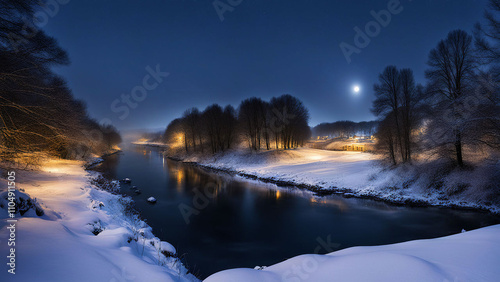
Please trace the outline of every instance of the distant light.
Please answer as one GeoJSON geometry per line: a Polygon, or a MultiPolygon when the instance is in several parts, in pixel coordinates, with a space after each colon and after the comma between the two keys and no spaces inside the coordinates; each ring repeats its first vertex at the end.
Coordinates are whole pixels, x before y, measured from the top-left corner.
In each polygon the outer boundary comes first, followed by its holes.
{"type": "Polygon", "coordinates": [[[354,93],[359,93],[360,91],[360,87],[357,85],[356,84],[353,88],[354,93]]]}

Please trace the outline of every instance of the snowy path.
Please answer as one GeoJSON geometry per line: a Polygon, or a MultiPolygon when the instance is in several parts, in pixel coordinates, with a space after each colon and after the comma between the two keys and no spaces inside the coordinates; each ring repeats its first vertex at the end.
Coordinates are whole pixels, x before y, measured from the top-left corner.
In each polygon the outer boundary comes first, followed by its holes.
{"type": "MultiPolygon", "coordinates": [[[[16,244],[16,275],[8,274],[6,266],[0,275],[0,281],[198,281],[190,275],[186,275],[186,269],[175,260],[158,254],[158,248],[175,252],[174,248],[166,242],[161,242],[151,234],[151,229],[142,222],[135,222],[136,226],[123,213],[123,206],[119,201],[120,197],[90,186],[87,172],[83,170],[81,163],[73,161],[52,161],[43,166],[43,172],[16,171],[17,188],[22,189],[41,204],[45,214],[40,217],[30,211],[22,217],[17,213],[16,244]],[[133,232],[137,225],[141,226],[144,236],[139,236],[137,241],[129,239],[136,236],[133,232]],[[96,228],[104,229],[96,236],[91,232],[96,228]]],[[[1,208],[2,214],[0,237],[0,252],[5,260],[4,254],[8,254],[7,245],[8,232],[5,219],[6,210],[1,208]]],[[[5,191],[8,186],[4,178],[0,183],[0,191],[5,191]]],[[[17,194],[22,195],[18,190],[17,194]]]]}

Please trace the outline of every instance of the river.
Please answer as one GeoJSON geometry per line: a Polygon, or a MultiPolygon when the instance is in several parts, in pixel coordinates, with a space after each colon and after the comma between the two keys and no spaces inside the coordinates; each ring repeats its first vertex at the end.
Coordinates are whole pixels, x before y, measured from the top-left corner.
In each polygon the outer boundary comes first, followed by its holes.
{"type": "Polygon", "coordinates": [[[134,146],[126,149],[122,154],[107,157],[100,169],[109,177],[116,179],[130,178],[142,193],[138,195],[126,184],[122,184],[122,193],[132,196],[141,215],[153,229],[154,235],[174,245],[186,266],[198,277],[205,278],[211,274],[224,269],[242,267],[250,267],[274,264],[294,256],[307,253],[325,253],[353,246],[377,245],[394,243],[417,239],[433,238],[500,223],[500,217],[487,213],[431,207],[401,207],[367,199],[347,198],[337,195],[318,197],[311,192],[291,187],[280,187],[227,174],[210,171],[191,165],[177,162],[164,158],[157,149],[143,146],[134,146]],[[145,200],[152,195],[157,199],[157,204],[150,204],[145,200]]]}

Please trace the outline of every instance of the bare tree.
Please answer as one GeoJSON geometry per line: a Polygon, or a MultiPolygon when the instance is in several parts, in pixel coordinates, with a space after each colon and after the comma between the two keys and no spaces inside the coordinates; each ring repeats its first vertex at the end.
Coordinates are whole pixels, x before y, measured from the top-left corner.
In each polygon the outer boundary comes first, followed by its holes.
{"type": "MultiPolygon", "coordinates": [[[[402,133],[400,117],[401,93],[401,82],[400,73],[395,66],[387,66],[379,76],[379,83],[374,85],[374,90],[376,99],[373,103],[372,112],[377,116],[383,116],[392,115],[392,120],[394,121],[396,134],[396,144],[399,148],[400,153],[404,162],[406,159],[405,151],[403,148],[402,133]]],[[[390,151],[395,151],[395,149],[391,147],[390,151]]]]}
{"type": "Polygon", "coordinates": [[[433,91],[439,98],[439,102],[444,103],[451,111],[445,118],[446,126],[450,127],[452,132],[453,137],[452,142],[454,146],[455,150],[457,164],[462,167],[464,165],[462,148],[463,130],[464,125],[460,109],[456,106],[464,96],[470,93],[474,76],[475,63],[474,58],[472,41],[472,37],[464,31],[460,30],[456,30],[449,33],[446,39],[439,42],[437,47],[430,51],[428,63],[429,68],[426,72],[426,76],[430,81],[433,91]]]}
{"type": "Polygon", "coordinates": [[[395,146],[396,138],[394,129],[395,127],[394,115],[390,114],[380,121],[376,135],[379,140],[376,144],[376,149],[387,154],[392,164],[395,165],[397,164],[396,157],[395,146]]]}
{"type": "Polygon", "coordinates": [[[497,68],[500,61],[500,22],[497,18],[498,13],[500,13],[500,0],[489,0],[488,8],[485,12],[484,16],[486,20],[486,25],[484,26],[478,23],[475,26],[474,32],[475,42],[476,47],[485,63],[490,64],[494,64],[497,68]]]}
{"type": "Polygon", "coordinates": [[[253,97],[240,102],[239,111],[238,117],[239,125],[242,129],[242,132],[248,141],[249,147],[254,150],[260,150],[261,144],[261,134],[263,129],[265,125],[265,118],[266,114],[265,109],[265,102],[259,98],[253,97]]]}
{"type": "Polygon", "coordinates": [[[181,141],[179,137],[179,134],[183,134],[183,128],[182,122],[183,124],[182,118],[177,118],[170,122],[167,127],[163,135],[163,141],[167,144],[173,145],[174,144],[179,143],[179,141],[181,141]]]}
{"type": "Polygon", "coordinates": [[[481,62],[485,70],[479,73],[477,78],[476,97],[480,105],[481,111],[476,120],[480,124],[476,126],[484,130],[479,134],[482,138],[478,142],[498,150],[500,146],[500,97],[499,93],[500,73],[500,20],[498,19],[500,12],[500,0],[490,0],[488,7],[484,15],[486,21],[486,25],[476,24],[474,33],[475,37],[475,45],[481,62]]]}
{"type": "Polygon", "coordinates": [[[276,144],[276,148],[279,148],[279,143],[283,149],[291,149],[302,145],[310,137],[311,133],[308,123],[309,119],[309,113],[307,109],[299,99],[288,94],[271,98],[270,105],[273,115],[271,125],[271,129],[275,132],[276,144]]]}
{"type": "MultiPolygon", "coordinates": [[[[193,108],[186,110],[183,115],[185,133],[186,137],[185,140],[186,148],[186,152],[189,145],[190,147],[191,145],[196,152],[197,147],[196,146],[197,133],[198,125],[200,121],[200,114],[198,109],[196,108],[193,108]]],[[[200,143],[200,148],[202,144],[200,143]]]]}
{"type": "Polygon", "coordinates": [[[37,29],[32,21],[35,17],[35,11],[40,8],[40,2],[33,0],[1,0],[0,5],[0,152],[2,159],[15,159],[19,154],[44,151],[59,157],[70,158],[77,158],[84,157],[90,153],[102,153],[122,140],[115,128],[99,124],[88,117],[85,104],[75,99],[63,79],[54,73],[51,68],[58,65],[65,65],[69,63],[68,55],[58,44],[56,40],[37,29]]]}
{"type": "Polygon", "coordinates": [[[404,146],[404,161],[410,161],[412,157],[412,146],[413,148],[412,132],[418,123],[417,108],[422,97],[423,86],[416,86],[412,69],[402,69],[400,72],[401,94],[401,104],[400,108],[402,125],[402,139],[404,146]]]}
{"type": "Polygon", "coordinates": [[[229,149],[230,149],[235,140],[235,139],[237,128],[236,129],[237,124],[236,111],[233,106],[229,105],[227,105],[224,109],[223,113],[222,122],[222,138],[223,142],[222,146],[222,150],[229,149]]]}

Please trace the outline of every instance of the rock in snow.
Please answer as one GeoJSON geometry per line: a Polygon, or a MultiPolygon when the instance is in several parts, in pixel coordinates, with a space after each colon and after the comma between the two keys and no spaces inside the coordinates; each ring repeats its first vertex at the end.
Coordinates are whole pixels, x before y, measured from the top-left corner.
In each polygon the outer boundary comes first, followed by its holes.
{"type": "Polygon", "coordinates": [[[151,203],[156,203],[157,200],[153,197],[150,197],[146,200],[151,203]]]}

